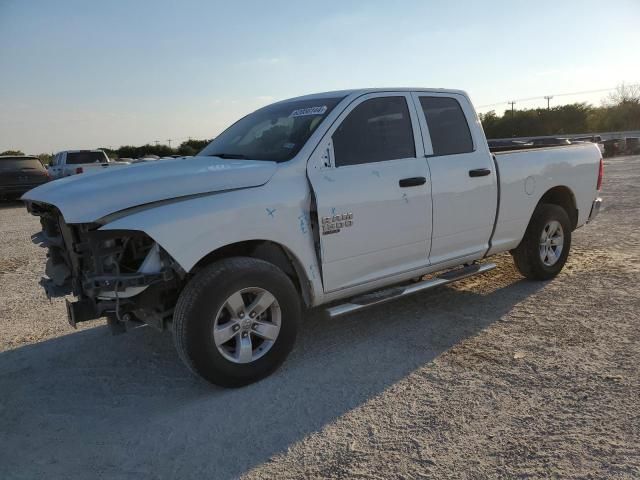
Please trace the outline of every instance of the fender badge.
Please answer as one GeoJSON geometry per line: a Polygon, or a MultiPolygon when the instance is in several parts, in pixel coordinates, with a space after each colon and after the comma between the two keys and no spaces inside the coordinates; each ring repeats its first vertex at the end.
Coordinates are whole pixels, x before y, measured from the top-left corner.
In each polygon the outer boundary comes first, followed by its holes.
{"type": "Polygon", "coordinates": [[[348,213],[344,213],[330,216],[322,217],[322,234],[326,235],[338,233],[342,230],[341,229],[353,226],[353,213],[349,212],[348,213]]]}

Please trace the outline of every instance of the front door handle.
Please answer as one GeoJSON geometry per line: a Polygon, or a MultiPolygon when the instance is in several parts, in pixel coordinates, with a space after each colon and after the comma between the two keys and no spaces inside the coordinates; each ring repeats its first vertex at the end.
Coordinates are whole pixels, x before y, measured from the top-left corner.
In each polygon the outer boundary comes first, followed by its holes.
{"type": "Polygon", "coordinates": [[[473,169],[468,172],[470,177],[479,177],[486,176],[491,174],[491,170],[487,168],[480,168],[478,169],[473,169]]]}
{"type": "Polygon", "coordinates": [[[407,178],[399,180],[399,186],[403,188],[417,186],[422,185],[426,183],[426,178],[424,177],[409,177],[411,178],[407,178]]]}

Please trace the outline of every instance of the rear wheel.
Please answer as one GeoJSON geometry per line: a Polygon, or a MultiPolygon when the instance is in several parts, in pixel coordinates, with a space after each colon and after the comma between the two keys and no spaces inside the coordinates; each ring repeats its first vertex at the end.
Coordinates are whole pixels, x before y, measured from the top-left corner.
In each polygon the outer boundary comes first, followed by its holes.
{"type": "Polygon", "coordinates": [[[222,260],[206,267],[194,277],[181,294],[174,313],[173,330],[176,347],[182,359],[190,369],[210,382],[224,387],[239,387],[256,381],[270,374],[283,362],[293,347],[297,331],[300,314],[299,296],[291,280],[280,270],[272,264],[252,258],[237,257],[222,260]]]}
{"type": "Polygon", "coordinates": [[[536,208],[523,239],[518,247],[511,251],[516,267],[526,278],[534,280],[547,280],[556,276],[562,269],[567,259],[571,244],[571,224],[568,214],[562,207],[552,204],[542,204],[536,208]]]}

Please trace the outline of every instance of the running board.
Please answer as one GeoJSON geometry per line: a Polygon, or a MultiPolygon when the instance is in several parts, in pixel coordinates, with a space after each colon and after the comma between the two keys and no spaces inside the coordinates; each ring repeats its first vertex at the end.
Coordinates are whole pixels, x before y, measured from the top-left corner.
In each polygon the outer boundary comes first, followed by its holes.
{"type": "Polygon", "coordinates": [[[349,302],[333,306],[326,310],[330,317],[333,318],[358,311],[374,305],[378,305],[393,300],[444,285],[472,276],[489,271],[496,268],[496,264],[490,263],[472,265],[449,271],[434,278],[409,285],[392,287],[388,289],[378,291],[353,298],[349,302]]]}

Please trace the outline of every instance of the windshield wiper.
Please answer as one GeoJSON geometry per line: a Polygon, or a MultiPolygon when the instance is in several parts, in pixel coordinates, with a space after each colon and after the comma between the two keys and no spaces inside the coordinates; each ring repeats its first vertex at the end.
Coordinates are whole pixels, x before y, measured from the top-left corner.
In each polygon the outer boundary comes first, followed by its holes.
{"type": "Polygon", "coordinates": [[[214,153],[207,156],[215,156],[224,159],[244,159],[248,158],[246,156],[241,154],[223,153],[214,153]]]}

